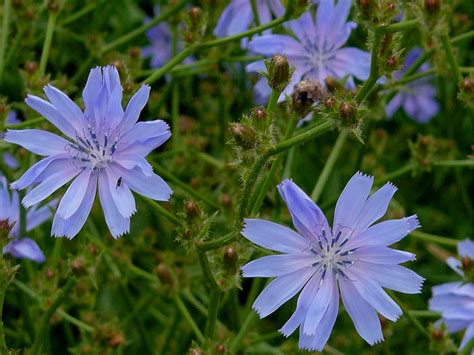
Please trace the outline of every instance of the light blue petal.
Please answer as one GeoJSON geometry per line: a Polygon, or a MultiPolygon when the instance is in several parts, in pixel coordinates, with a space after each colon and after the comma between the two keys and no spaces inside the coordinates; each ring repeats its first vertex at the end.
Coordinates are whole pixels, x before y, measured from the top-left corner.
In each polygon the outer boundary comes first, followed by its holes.
{"type": "Polygon", "coordinates": [[[61,218],[56,212],[53,220],[52,231],[52,235],[56,237],[60,237],[64,236],[70,239],[77,235],[77,234],[83,226],[87,219],[92,208],[96,193],[97,185],[97,174],[93,174],[89,180],[89,184],[86,192],[81,204],[77,210],[70,218],[66,219],[61,218]]]}
{"type": "Polygon", "coordinates": [[[314,273],[313,268],[300,270],[290,274],[278,277],[271,282],[260,294],[255,301],[252,307],[259,315],[261,319],[272,313],[301,290],[301,289],[314,273]]]}
{"type": "Polygon", "coordinates": [[[474,260],[474,244],[471,240],[467,239],[466,240],[459,242],[457,246],[458,252],[459,255],[463,257],[467,257],[474,260]]]}
{"type": "Polygon", "coordinates": [[[383,338],[380,321],[375,310],[366,302],[354,286],[352,282],[343,278],[338,279],[344,306],[351,318],[358,333],[361,337],[371,345],[381,342],[383,338]]]}
{"type": "Polygon", "coordinates": [[[58,204],[58,200],[54,199],[43,206],[37,209],[32,207],[33,208],[28,209],[27,214],[27,226],[26,231],[30,231],[50,219],[53,213],[52,211],[55,209],[58,204]]]}
{"type": "Polygon", "coordinates": [[[69,187],[60,202],[57,211],[57,213],[61,218],[66,219],[70,218],[79,208],[86,194],[89,185],[89,181],[91,176],[91,169],[84,169],[74,180],[69,187]]]}
{"type": "Polygon", "coordinates": [[[159,176],[153,173],[151,176],[146,176],[138,167],[130,170],[124,168],[117,164],[112,164],[115,170],[117,175],[122,177],[123,181],[127,184],[130,189],[144,196],[160,201],[168,201],[172,193],[171,189],[165,181],[159,176]]]}
{"type": "Polygon", "coordinates": [[[8,130],[5,136],[5,141],[19,145],[32,152],[39,155],[48,156],[62,154],[66,153],[66,147],[68,146],[68,142],[63,138],[52,133],[46,131],[35,129],[27,129],[25,130],[8,130]]]}
{"type": "Polygon", "coordinates": [[[358,171],[349,181],[342,192],[336,204],[335,211],[333,228],[335,233],[345,227],[353,227],[359,214],[366,202],[373,182],[373,177],[364,174],[358,171]]]}
{"type": "Polygon", "coordinates": [[[376,281],[374,281],[364,273],[364,270],[357,269],[355,264],[348,272],[349,279],[353,280],[352,285],[356,288],[358,292],[365,300],[369,304],[376,310],[386,318],[393,321],[396,321],[402,313],[401,309],[387,294],[379,285],[376,281]]]}
{"type": "Polygon", "coordinates": [[[106,222],[111,233],[114,238],[117,238],[124,234],[129,232],[130,228],[130,218],[124,217],[119,211],[115,203],[111,194],[108,182],[107,175],[103,174],[99,174],[98,181],[99,196],[106,222]]]}
{"type": "Polygon", "coordinates": [[[424,279],[416,273],[405,267],[398,265],[375,264],[361,261],[357,261],[357,267],[362,270],[365,275],[378,283],[382,287],[396,291],[411,294],[420,293],[424,279]]]}
{"type": "Polygon", "coordinates": [[[123,119],[124,113],[122,106],[122,94],[123,88],[119,85],[114,88],[109,98],[106,110],[106,115],[109,126],[112,131],[123,119]]]}
{"type": "Polygon", "coordinates": [[[9,168],[15,170],[19,167],[19,164],[16,158],[11,154],[7,152],[5,152],[4,154],[3,152],[3,157],[5,165],[9,168]]]}
{"type": "Polygon", "coordinates": [[[243,277],[273,277],[285,275],[310,266],[316,261],[314,255],[283,254],[285,255],[275,255],[265,256],[248,263],[241,268],[243,277]]]}
{"type": "Polygon", "coordinates": [[[46,95],[57,111],[63,118],[66,121],[74,128],[76,132],[80,133],[87,127],[85,118],[80,108],[65,94],[61,91],[50,85],[44,86],[44,91],[46,95]]]}
{"type": "Polygon", "coordinates": [[[335,288],[334,289],[335,280],[332,272],[327,272],[324,279],[322,279],[317,292],[309,308],[304,322],[302,326],[304,334],[309,335],[315,335],[317,331],[317,328],[331,302],[335,297],[333,293],[335,288]]]}
{"type": "MultiPolygon", "coordinates": [[[[468,327],[465,332],[464,336],[459,347],[459,350],[464,349],[464,347],[466,347],[471,339],[474,338],[474,322],[472,322],[468,327]]],[[[474,350],[472,349],[468,349],[468,351],[470,350],[472,355],[474,350]]]]}
{"type": "Polygon", "coordinates": [[[365,80],[368,78],[370,71],[370,55],[368,52],[361,50],[357,48],[349,47],[337,49],[335,56],[326,64],[331,68],[337,73],[338,79],[342,79],[346,74],[354,75],[357,79],[361,80],[365,80]]]}
{"type": "Polygon", "coordinates": [[[132,193],[127,185],[126,181],[123,181],[119,182],[120,176],[111,165],[105,172],[108,182],[108,186],[115,205],[123,217],[129,217],[136,212],[135,200],[132,193]]]}
{"type": "Polygon", "coordinates": [[[101,67],[96,67],[91,70],[82,94],[85,107],[87,113],[92,112],[92,109],[95,105],[100,94],[103,85],[102,78],[102,71],[101,67]]]}
{"type": "Polygon", "coordinates": [[[258,245],[268,249],[285,253],[293,253],[297,254],[309,249],[310,246],[308,241],[298,234],[289,228],[272,222],[259,219],[244,219],[244,227],[241,233],[245,238],[258,245]]]}
{"type": "Polygon", "coordinates": [[[128,130],[132,128],[139,118],[141,112],[147,103],[148,101],[151,88],[147,85],[143,85],[132,97],[129,102],[126,108],[124,113],[123,120],[120,124],[120,131],[123,133],[127,132],[128,130]]]}
{"type": "Polygon", "coordinates": [[[139,167],[145,176],[150,177],[153,173],[153,169],[151,165],[143,156],[136,154],[125,154],[119,153],[115,155],[114,160],[116,163],[129,170],[134,168],[139,167]]]}
{"type": "Polygon", "coordinates": [[[403,95],[402,93],[397,93],[390,102],[386,105],[385,110],[385,112],[388,118],[392,118],[395,113],[400,107],[402,105],[403,95]]]}
{"type": "Polygon", "coordinates": [[[25,101],[27,105],[44,117],[52,124],[68,137],[73,138],[76,136],[76,132],[74,128],[70,122],[58,112],[58,110],[50,103],[36,96],[32,95],[28,95],[25,101]]]}
{"type": "Polygon", "coordinates": [[[161,139],[164,143],[171,135],[170,128],[168,124],[161,120],[156,120],[154,121],[146,121],[137,123],[121,137],[120,142],[120,150],[126,150],[126,148],[136,142],[145,142],[151,139],[161,139]]]}
{"type": "Polygon", "coordinates": [[[464,276],[464,273],[462,269],[462,262],[459,260],[453,257],[448,257],[446,260],[446,262],[450,268],[458,274],[462,276],[464,276]]]}
{"type": "Polygon", "coordinates": [[[318,206],[294,183],[290,180],[287,179],[278,185],[278,189],[288,208],[293,220],[293,223],[299,232],[310,241],[314,241],[321,235],[324,229],[328,234],[330,233],[326,218],[318,206]]]}
{"type": "Polygon", "coordinates": [[[23,238],[21,239],[16,239],[12,240],[9,244],[4,247],[3,252],[5,254],[10,254],[16,258],[28,259],[36,262],[41,263],[45,261],[45,257],[43,253],[35,241],[29,238],[23,238]]]}
{"type": "Polygon", "coordinates": [[[376,264],[398,264],[406,262],[415,260],[416,258],[415,254],[403,251],[393,249],[383,246],[375,246],[371,247],[364,247],[357,250],[354,254],[358,261],[359,260],[364,261],[376,264]]]}
{"type": "Polygon", "coordinates": [[[382,187],[370,196],[364,205],[357,219],[357,222],[354,229],[354,234],[358,234],[359,232],[364,231],[367,227],[371,225],[379,219],[384,216],[388,208],[390,202],[397,189],[394,185],[389,182],[382,187]]]}
{"type": "Polygon", "coordinates": [[[290,36],[286,35],[279,35],[274,34],[270,35],[266,35],[255,37],[250,41],[249,46],[249,50],[255,53],[260,54],[267,56],[272,56],[276,54],[281,54],[285,55],[289,58],[294,57],[299,58],[303,58],[307,56],[307,53],[303,46],[300,43],[290,36]]]}
{"type": "Polygon", "coordinates": [[[45,199],[73,178],[81,171],[70,163],[64,166],[64,170],[57,171],[48,176],[45,180],[26,194],[22,201],[23,205],[27,208],[40,202],[45,199]]]}

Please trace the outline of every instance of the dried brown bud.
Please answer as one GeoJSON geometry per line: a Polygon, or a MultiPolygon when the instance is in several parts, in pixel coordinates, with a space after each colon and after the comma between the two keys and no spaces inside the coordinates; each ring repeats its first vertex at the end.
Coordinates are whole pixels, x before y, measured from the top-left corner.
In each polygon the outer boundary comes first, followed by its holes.
{"type": "Polygon", "coordinates": [[[372,9],[373,9],[374,5],[374,1],[372,0],[356,0],[356,3],[360,11],[364,17],[370,17],[372,9]]]}
{"type": "Polygon", "coordinates": [[[440,329],[434,329],[432,335],[433,335],[433,339],[438,341],[443,339],[444,335],[444,332],[440,329]]]}
{"type": "Polygon", "coordinates": [[[231,270],[235,269],[236,264],[238,259],[238,254],[235,248],[230,246],[227,246],[224,250],[223,260],[226,268],[231,270]]]}
{"type": "Polygon", "coordinates": [[[226,352],[226,348],[225,345],[221,344],[217,344],[215,348],[216,353],[221,354],[222,352],[222,354],[226,352]]]}
{"type": "Polygon", "coordinates": [[[474,265],[473,261],[468,257],[466,256],[462,258],[462,265],[464,270],[470,270],[474,265]]]}
{"type": "Polygon", "coordinates": [[[333,93],[344,89],[343,85],[335,78],[331,76],[329,76],[325,79],[325,83],[327,88],[329,92],[333,93]]]}
{"type": "Polygon", "coordinates": [[[393,69],[397,67],[398,61],[397,57],[393,56],[391,56],[386,59],[386,63],[387,67],[393,69]]]}
{"type": "Polygon", "coordinates": [[[2,239],[6,239],[14,225],[14,223],[10,223],[8,219],[1,219],[0,222],[0,238],[2,239]]]}
{"type": "Polygon", "coordinates": [[[461,80],[460,86],[462,91],[471,93],[474,92],[474,80],[470,78],[465,78],[461,80]]]}
{"type": "Polygon", "coordinates": [[[189,200],[184,203],[184,209],[186,214],[188,218],[192,218],[196,217],[200,214],[200,210],[199,206],[197,202],[192,200],[189,200]]]}
{"type": "Polygon", "coordinates": [[[246,148],[251,148],[255,146],[256,140],[256,132],[252,127],[248,125],[244,125],[240,123],[230,123],[229,128],[230,131],[233,136],[238,144],[246,148]]]}
{"type": "Polygon", "coordinates": [[[440,5],[441,5],[439,0],[425,0],[424,3],[425,10],[431,15],[436,14],[440,9],[440,5]]]}
{"type": "Polygon", "coordinates": [[[357,122],[357,110],[355,106],[351,103],[347,102],[342,102],[339,107],[339,113],[341,117],[346,125],[352,125],[357,122]]]}
{"type": "Polygon", "coordinates": [[[37,62],[33,61],[28,61],[25,65],[25,70],[31,75],[35,73],[37,69],[37,62]]]}
{"type": "Polygon", "coordinates": [[[168,285],[171,286],[174,284],[174,280],[171,272],[165,264],[159,264],[155,269],[155,273],[156,273],[159,279],[164,285],[168,285]]]}
{"type": "Polygon", "coordinates": [[[55,275],[54,271],[48,268],[48,269],[45,270],[44,274],[47,279],[52,279],[55,275]]]}
{"type": "Polygon", "coordinates": [[[324,99],[324,106],[329,109],[330,109],[334,107],[336,103],[336,99],[332,96],[329,96],[324,99]]]}
{"type": "Polygon", "coordinates": [[[292,97],[293,108],[296,112],[302,116],[305,116],[314,104],[317,104],[324,96],[324,91],[323,87],[319,81],[315,80],[304,80],[295,85],[292,97]]]}
{"type": "Polygon", "coordinates": [[[387,2],[385,6],[387,11],[392,12],[396,10],[396,4],[391,2],[387,2]]]}
{"type": "Polygon", "coordinates": [[[232,200],[229,194],[225,193],[222,196],[222,202],[225,207],[230,207],[232,204],[232,200]]]}
{"type": "Polygon", "coordinates": [[[114,348],[115,348],[124,344],[125,344],[125,339],[123,335],[120,331],[116,330],[108,337],[107,342],[108,346],[114,348]]]}
{"type": "Polygon", "coordinates": [[[129,56],[133,58],[138,58],[140,55],[140,48],[136,47],[131,47],[128,51],[129,56]]]}
{"type": "Polygon", "coordinates": [[[188,11],[188,15],[192,25],[194,26],[198,26],[202,20],[203,12],[201,8],[196,6],[194,6],[188,11]]]}
{"type": "Polygon", "coordinates": [[[261,106],[260,106],[252,108],[250,114],[251,118],[255,119],[256,120],[261,121],[266,119],[267,115],[265,108],[261,106]]]}
{"type": "Polygon", "coordinates": [[[70,265],[71,269],[74,274],[79,275],[84,274],[86,270],[85,265],[83,260],[79,258],[77,258],[72,261],[70,265]]]}
{"type": "Polygon", "coordinates": [[[272,89],[276,90],[281,91],[286,87],[290,78],[290,69],[288,61],[286,57],[282,55],[277,54],[272,57],[270,61],[266,63],[268,74],[267,78],[268,78],[269,85],[272,89]]]}

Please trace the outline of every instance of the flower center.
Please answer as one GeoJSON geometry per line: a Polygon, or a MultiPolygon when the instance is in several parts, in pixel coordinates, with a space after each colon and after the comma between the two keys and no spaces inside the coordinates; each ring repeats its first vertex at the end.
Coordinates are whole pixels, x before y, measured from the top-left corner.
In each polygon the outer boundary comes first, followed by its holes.
{"type": "Polygon", "coordinates": [[[82,135],[77,134],[75,142],[69,142],[70,150],[69,152],[75,164],[80,168],[89,168],[94,172],[101,172],[108,166],[113,159],[114,154],[117,148],[118,138],[111,141],[107,132],[99,136],[94,128],[89,124],[87,128],[82,135]]]}
{"type": "Polygon", "coordinates": [[[311,265],[315,267],[317,272],[321,273],[321,282],[323,281],[325,276],[328,271],[333,273],[336,278],[340,276],[347,279],[346,270],[355,263],[355,259],[353,255],[358,248],[351,249],[347,249],[346,245],[350,238],[350,234],[342,238],[343,232],[341,231],[335,234],[330,233],[329,237],[323,228],[322,234],[318,236],[317,242],[313,243],[310,248],[311,252],[316,255],[316,261],[311,265]]]}

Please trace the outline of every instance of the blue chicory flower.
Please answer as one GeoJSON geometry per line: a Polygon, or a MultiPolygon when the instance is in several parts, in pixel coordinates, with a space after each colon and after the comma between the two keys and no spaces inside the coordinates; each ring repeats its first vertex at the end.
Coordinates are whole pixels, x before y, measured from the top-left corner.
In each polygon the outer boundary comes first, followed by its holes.
{"type": "MultiPolygon", "coordinates": [[[[17,160],[12,154],[8,152],[4,152],[3,155],[3,159],[6,166],[12,169],[16,169],[20,166],[17,160]]],[[[6,120],[5,120],[7,124],[17,124],[21,122],[17,118],[17,113],[14,111],[10,111],[7,115],[6,120]]]]}
{"type": "MultiPolygon", "coordinates": [[[[462,241],[457,244],[458,255],[463,258],[468,258],[474,261],[474,244],[471,240],[465,239],[467,240],[462,241]]],[[[458,259],[454,257],[449,257],[446,262],[455,272],[464,277],[464,272],[462,269],[462,262],[458,259]]]]}
{"type": "MultiPolygon", "coordinates": [[[[436,99],[436,92],[435,88],[431,83],[432,76],[428,76],[409,83],[406,87],[396,94],[390,102],[386,105],[385,112],[390,119],[401,106],[406,114],[412,119],[419,123],[426,123],[438,113],[440,109],[439,104],[436,99]]],[[[421,48],[413,48],[407,55],[402,70],[395,72],[393,77],[396,79],[400,78],[404,73],[419,57],[422,53],[421,48]]],[[[425,63],[419,68],[418,73],[424,72],[430,69],[429,63],[425,63]]]]}
{"type": "Polygon", "coordinates": [[[247,219],[242,234],[252,242],[266,248],[283,253],[279,255],[266,256],[251,262],[242,267],[243,277],[276,277],[255,300],[253,307],[262,318],[272,313],[301,290],[295,312],[280,330],[283,335],[289,336],[299,327],[300,331],[299,348],[321,351],[327,342],[337,317],[340,291],[343,303],[361,337],[371,345],[384,340],[377,312],[394,322],[403,312],[382,288],[386,288],[406,293],[419,293],[424,279],[412,271],[398,264],[416,259],[414,254],[389,248],[388,246],[398,241],[420,226],[416,215],[396,220],[388,220],[375,224],[386,212],[390,201],[397,189],[389,182],[369,197],[374,178],[357,172],[347,184],[338,200],[332,230],[320,208],[291,180],[285,180],[278,186],[279,192],[287,205],[297,231],[269,221],[257,219],[247,219]]]}
{"type": "Polygon", "coordinates": [[[58,236],[74,237],[85,223],[93,204],[97,189],[107,224],[114,239],[129,231],[131,215],[136,211],[135,200],[132,191],[155,200],[168,201],[172,191],[163,179],[154,173],[152,167],[145,158],[153,150],[168,140],[171,135],[168,124],[161,120],[137,122],[141,111],[147,103],[151,87],[144,84],[131,99],[124,112],[122,105],[122,88],[117,68],[110,66],[92,69],[83,92],[85,108],[84,112],[65,94],[51,85],[45,86],[44,90],[49,102],[30,94],[25,101],[32,108],[42,115],[62,132],[66,138],[39,129],[17,130],[8,130],[5,140],[20,145],[34,153],[46,157],[31,167],[19,180],[11,185],[16,189],[23,189],[29,186],[37,185],[21,200],[25,207],[30,207],[42,201],[71,180],[73,180],[60,202],[53,221],[52,234],[58,236]]]}
{"type": "MultiPolygon", "coordinates": [[[[6,177],[0,176],[0,220],[7,220],[13,227],[9,234],[12,239],[3,249],[3,254],[10,254],[17,258],[23,258],[35,261],[40,263],[45,261],[45,256],[35,241],[24,236],[19,236],[19,225],[20,205],[18,193],[15,191],[9,191],[6,177]]],[[[35,206],[28,209],[26,213],[26,232],[30,231],[46,221],[52,216],[51,209],[55,207],[57,201],[53,201],[39,208],[35,206]]]]}
{"type": "MultiPolygon", "coordinates": [[[[429,309],[433,311],[440,312],[442,317],[435,325],[439,327],[442,321],[445,325],[448,333],[455,333],[465,329],[464,335],[459,347],[459,350],[463,349],[474,336],[474,284],[463,282],[451,282],[432,287],[432,297],[429,301],[429,309]]],[[[474,261],[474,243],[470,240],[466,240],[458,243],[458,252],[460,256],[474,261]]]]}
{"type": "MultiPolygon", "coordinates": [[[[251,1],[247,0],[231,0],[230,4],[224,9],[214,30],[214,35],[217,37],[224,37],[234,35],[246,31],[254,21],[254,16],[251,1]]],[[[284,12],[284,9],[279,0],[257,0],[256,5],[260,24],[264,24],[270,22],[272,18],[272,14],[278,17],[282,16],[284,12]]]]}
{"type": "MultiPolygon", "coordinates": [[[[340,79],[347,79],[346,84],[349,88],[355,88],[354,77],[361,80],[366,80],[370,70],[370,53],[353,47],[340,48],[347,42],[352,31],[357,25],[353,22],[346,22],[351,8],[351,0],[338,0],[336,5],[333,0],[322,0],[318,7],[315,20],[309,11],[305,12],[300,18],[289,22],[288,26],[294,36],[278,34],[265,35],[253,38],[248,47],[253,53],[271,57],[276,54],[283,54],[287,57],[289,64],[295,68],[291,81],[280,97],[280,101],[292,93],[295,85],[302,80],[307,79],[319,80],[323,85],[325,79],[330,76],[340,79]]],[[[261,78],[255,87],[255,100],[260,103],[268,97],[271,91],[265,79],[261,78]]],[[[247,67],[247,72],[260,72],[265,69],[262,61],[250,63],[247,67]]]]}

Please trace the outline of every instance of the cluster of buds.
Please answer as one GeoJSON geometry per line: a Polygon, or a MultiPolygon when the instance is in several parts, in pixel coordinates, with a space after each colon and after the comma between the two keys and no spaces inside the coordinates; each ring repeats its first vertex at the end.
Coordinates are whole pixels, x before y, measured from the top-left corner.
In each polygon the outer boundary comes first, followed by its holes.
{"type": "Polygon", "coordinates": [[[366,22],[367,26],[389,24],[397,14],[399,14],[400,10],[397,5],[398,1],[382,0],[356,0],[357,7],[359,11],[359,15],[362,20],[366,22]]]}
{"type": "Polygon", "coordinates": [[[184,35],[184,41],[189,44],[195,43],[200,41],[203,37],[205,33],[207,25],[207,14],[199,7],[193,6],[188,11],[184,21],[186,28],[184,35]]]}

